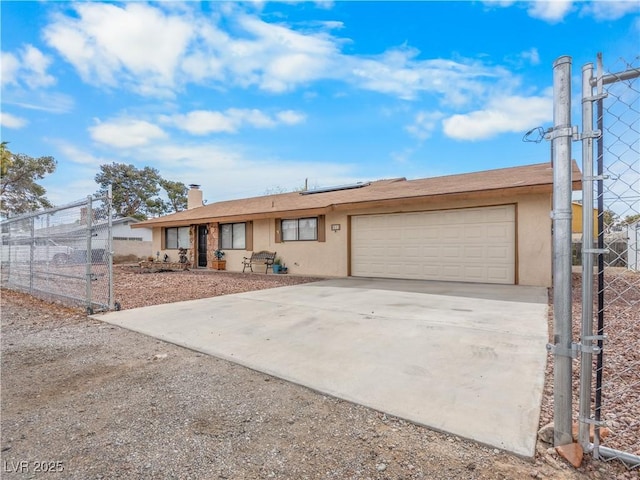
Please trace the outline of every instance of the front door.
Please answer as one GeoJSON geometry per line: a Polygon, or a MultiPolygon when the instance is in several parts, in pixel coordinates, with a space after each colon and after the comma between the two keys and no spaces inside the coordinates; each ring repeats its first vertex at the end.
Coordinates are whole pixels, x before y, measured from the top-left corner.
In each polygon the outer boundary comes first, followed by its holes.
{"type": "Polygon", "coordinates": [[[197,267],[207,267],[207,237],[208,229],[206,225],[198,225],[198,244],[197,267]]]}

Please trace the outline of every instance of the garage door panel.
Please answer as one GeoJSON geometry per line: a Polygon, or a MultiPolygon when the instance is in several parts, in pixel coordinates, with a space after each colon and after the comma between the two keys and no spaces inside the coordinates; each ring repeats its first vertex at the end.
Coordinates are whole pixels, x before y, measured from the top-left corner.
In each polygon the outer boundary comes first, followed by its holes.
{"type": "Polygon", "coordinates": [[[412,246],[404,247],[403,250],[403,254],[404,256],[409,258],[418,257],[420,256],[420,247],[416,245],[417,246],[412,246]]]}
{"type": "Polygon", "coordinates": [[[442,256],[446,257],[450,261],[459,261],[462,255],[461,254],[460,248],[457,246],[447,246],[441,249],[442,256]]]}
{"type": "Polygon", "coordinates": [[[510,239],[511,235],[510,234],[511,230],[508,225],[502,224],[492,224],[490,228],[488,228],[486,233],[487,239],[496,241],[510,239]]]}
{"type": "Polygon", "coordinates": [[[466,265],[464,271],[464,276],[466,279],[466,281],[481,282],[486,282],[486,277],[485,270],[480,266],[474,266],[466,265]]]}
{"type": "Polygon", "coordinates": [[[476,243],[485,238],[487,234],[485,225],[480,225],[474,224],[476,225],[465,225],[464,229],[464,233],[465,239],[470,242],[476,243]]]}
{"type": "Polygon", "coordinates": [[[408,239],[419,239],[423,238],[423,229],[419,227],[413,226],[409,226],[411,227],[406,227],[403,232],[404,233],[404,237],[408,239]]]}
{"type": "Polygon", "coordinates": [[[497,246],[499,245],[490,245],[492,246],[487,246],[486,251],[486,257],[494,262],[498,262],[503,261],[504,263],[508,263],[508,256],[511,250],[509,245],[497,246]]]}
{"type": "Polygon", "coordinates": [[[513,220],[512,210],[502,207],[497,207],[489,208],[485,209],[483,213],[485,218],[486,222],[508,222],[513,220]]]}
{"type": "Polygon", "coordinates": [[[450,265],[446,265],[442,267],[442,274],[444,279],[454,281],[462,281],[464,272],[464,266],[457,264],[450,265]]]}
{"type": "Polygon", "coordinates": [[[437,240],[439,236],[439,233],[437,229],[427,227],[421,231],[423,240],[437,240]]]}
{"type": "Polygon", "coordinates": [[[497,283],[515,283],[515,207],[511,205],[455,210],[360,216],[352,216],[352,276],[379,276],[383,277],[465,281],[497,283]]]}
{"type": "Polygon", "coordinates": [[[487,283],[509,283],[511,277],[511,273],[509,268],[503,267],[502,268],[495,266],[491,266],[487,271],[487,283]]]}
{"type": "Polygon", "coordinates": [[[443,237],[445,240],[454,239],[464,238],[464,225],[459,225],[457,226],[443,226],[443,237]]]}
{"type": "Polygon", "coordinates": [[[470,261],[483,261],[485,254],[485,248],[482,246],[465,246],[464,251],[464,258],[470,261]]]}
{"type": "Polygon", "coordinates": [[[438,247],[422,246],[421,249],[422,254],[421,257],[423,257],[427,259],[437,259],[440,253],[440,249],[438,247]]]}

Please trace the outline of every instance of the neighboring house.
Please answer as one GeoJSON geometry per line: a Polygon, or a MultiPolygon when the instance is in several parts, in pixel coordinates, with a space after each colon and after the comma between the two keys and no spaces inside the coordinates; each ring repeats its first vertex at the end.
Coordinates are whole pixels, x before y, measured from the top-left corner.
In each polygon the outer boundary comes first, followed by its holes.
{"type": "MultiPolygon", "coordinates": [[[[134,224],[133,228],[153,228],[153,250],[176,261],[179,247],[189,248],[189,259],[195,267],[207,268],[217,247],[226,252],[227,270],[242,271],[242,258],[260,250],[276,251],[291,273],[308,275],[376,277],[551,286],[551,220],[553,171],[549,163],[416,180],[388,179],[338,187],[272,195],[202,205],[202,191],[194,185],[189,192],[189,208],[184,211],[134,224]]],[[[574,161],[573,168],[574,190],[579,188],[581,175],[574,161]]]]}
{"type": "Polygon", "coordinates": [[[132,217],[125,217],[112,220],[112,234],[113,240],[123,241],[150,242],[152,241],[152,230],[149,228],[139,228],[134,231],[131,227],[132,225],[140,222],[140,220],[132,217]]]}
{"type": "MultiPolygon", "coordinates": [[[[149,228],[144,228],[132,230],[131,226],[141,221],[131,217],[124,217],[122,218],[115,218],[111,220],[112,230],[112,250],[114,254],[114,261],[118,262],[118,258],[133,256],[137,258],[146,258],[153,255],[152,244],[152,230],[149,228]]],[[[92,245],[92,249],[106,249],[108,237],[108,223],[106,219],[102,219],[95,222],[92,227],[93,233],[91,241],[92,245]]],[[[72,244],[73,247],[86,250],[86,239],[84,233],[76,238],[72,244]]],[[[79,223],[82,224],[86,223],[86,210],[82,209],[79,223]]]]}
{"type": "Polygon", "coordinates": [[[134,230],[130,227],[141,220],[129,217],[115,219],[112,222],[112,246],[114,254],[114,261],[118,262],[120,258],[131,256],[139,258],[145,258],[155,255],[152,242],[152,228],[138,228],[134,230]]]}
{"type": "MultiPolygon", "coordinates": [[[[47,227],[36,227],[33,233],[36,237],[35,246],[47,247],[45,256],[57,255],[61,257],[63,253],[69,258],[79,259],[86,258],[88,236],[86,224],[86,209],[81,209],[79,218],[67,223],[60,223],[47,227]],[[62,247],[68,249],[63,251],[62,247]]],[[[114,252],[114,261],[127,257],[134,256],[138,259],[146,258],[155,254],[152,248],[152,228],[143,228],[132,230],[131,225],[141,221],[131,217],[112,219],[112,245],[110,250],[114,252]]],[[[102,261],[107,248],[108,234],[108,222],[104,218],[93,222],[90,241],[93,261],[102,261]]],[[[28,225],[23,232],[13,232],[12,236],[13,240],[9,240],[9,236],[3,233],[3,244],[11,242],[17,245],[32,245],[31,234],[28,225]]],[[[6,258],[8,253],[3,252],[6,258]]]]}
{"type": "MultiPolygon", "coordinates": [[[[572,240],[575,242],[582,242],[583,224],[583,205],[578,202],[572,202],[572,240]]],[[[594,207],[593,212],[593,238],[596,239],[598,235],[598,209],[594,207]]]]}
{"type": "Polygon", "coordinates": [[[628,269],[638,272],[640,269],[640,257],[639,253],[640,245],[640,220],[627,225],[628,237],[628,269]]]}

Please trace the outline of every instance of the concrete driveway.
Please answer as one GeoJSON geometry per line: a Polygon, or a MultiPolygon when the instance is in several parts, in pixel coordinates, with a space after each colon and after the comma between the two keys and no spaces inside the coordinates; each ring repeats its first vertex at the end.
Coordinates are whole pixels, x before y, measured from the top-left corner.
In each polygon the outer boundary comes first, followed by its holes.
{"type": "Polygon", "coordinates": [[[416,423],[471,439],[524,456],[534,456],[546,361],[547,325],[547,294],[545,288],[391,280],[346,278],[101,314],[94,318],[237,363],[416,423]]]}

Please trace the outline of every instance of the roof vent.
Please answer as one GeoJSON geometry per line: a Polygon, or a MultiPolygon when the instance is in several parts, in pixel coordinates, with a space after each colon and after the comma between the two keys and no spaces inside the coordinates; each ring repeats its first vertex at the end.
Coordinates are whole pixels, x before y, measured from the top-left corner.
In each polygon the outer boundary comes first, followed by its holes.
{"type": "Polygon", "coordinates": [[[370,185],[370,182],[362,183],[364,182],[357,182],[359,183],[335,186],[323,187],[302,191],[299,193],[302,195],[306,195],[322,193],[354,189],[362,188],[370,185]]]}

